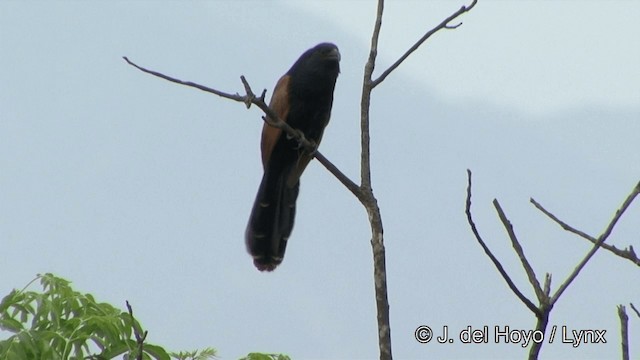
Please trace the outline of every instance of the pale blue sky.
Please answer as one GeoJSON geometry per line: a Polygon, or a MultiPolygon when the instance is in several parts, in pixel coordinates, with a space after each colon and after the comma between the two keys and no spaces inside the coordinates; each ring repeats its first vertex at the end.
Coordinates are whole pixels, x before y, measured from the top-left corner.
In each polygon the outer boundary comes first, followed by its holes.
{"type": "MultiPolygon", "coordinates": [[[[152,341],[175,351],[215,346],[223,359],[234,359],[253,351],[284,352],[295,358],[377,358],[377,342],[369,234],[366,213],[347,190],[318,164],[312,163],[303,176],[296,224],[283,265],[272,274],[257,273],[244,249],[243,232],[261,175],[258,146],[261,123],[259,111],[145,75],[123,63],[123,54],[141,65],[230,92],[243,91],[238,77],[244,73],[256,91],[271,87],[303,51],[321,41],[335,41],[343,55],[332,117],[321,146],[322,152],[355,181],[359,172],[359,101],[362,75],[375,9],[375,2],[120,2],[0,2],[0,231],[2,270],[0,293],[25,285],[36,273],[51,272],[73,281],[76,288],[120,307],[129,299],[152,341]]],[[[468,325],[530,329],[536,324],[533,315],[514,297],[474,239],[463,217],[467,168],[474,170],[474,211],[480,231],[526,295],[535,298],[490,202],[497,196],[511,220],[539,277],[551,271],[554,290],[590,248],[586,242],[562,231],[527,202],[532,196],[561,218],[596,237],[640,178],[638,139],[640,132],[640,2],[531,2],[481,1],[458,30],[439,32],[373,93],[372,116],[373,185],[384,220],[394,356],[399,359],[444,358],[525,358],[527,351],[518,345],[417,344],[412,332],[422,324],[459,331],[468,325]]],[[[619,357],[617,304],[640,301],[639,272],[631,263],[604,252],[598,253],[556,305],[549,324],[580,329],[607,329],[607,343],[574,348],[562,343],[544,344],[541,359],[619,357]]],[[[389,1],[382,29],[378,70],[383,70],[420,36],[462,5],[459,1],[430,2],[389,1]]],[[[638,245],[640,206],[636,203],[620,222],[609,242],[618,246],[638,245]]],[[[637,338],[638,318],[631,317],[631,339],[637,338]]],[[[632,355],[640,348],[632,339],[632,355]]]]}

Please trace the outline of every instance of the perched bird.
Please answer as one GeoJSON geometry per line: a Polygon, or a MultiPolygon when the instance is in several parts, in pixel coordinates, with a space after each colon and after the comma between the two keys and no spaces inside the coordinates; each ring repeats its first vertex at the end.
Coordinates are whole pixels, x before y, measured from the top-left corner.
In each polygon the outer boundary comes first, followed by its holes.
{"type": "MultiPolygon", "coordinates": [[[[246,248],[253,258],[255,267],[261,271],[272,271],[282,262],[288,240],[294,224],[300,177],[312,157],[298,143],[281,130],[265,123],[262,131],[261,148],[264,172],[251,213],[245,234],[246,248]]],[[[322,43],[303,53],[288,71],[279,80],[275,86],[269,106],[280,118],[293,128],[302,132],[307,139],[319,144],[331,113],[335,85],[339,72],[340,54],[336,45],[329,43],[322,43]]]]}

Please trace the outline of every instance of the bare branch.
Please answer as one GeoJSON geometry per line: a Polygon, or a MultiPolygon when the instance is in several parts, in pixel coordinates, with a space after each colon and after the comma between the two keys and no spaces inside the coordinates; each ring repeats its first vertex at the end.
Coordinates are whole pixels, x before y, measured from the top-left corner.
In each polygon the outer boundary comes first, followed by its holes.
{"type": "Polygon", "coordinates": [[[359,198],[366,209],[370,220],[372,235],[371,243],[374,256],[374,273],[378,327],[378,336],[380,355],[381,360],[392,358],[389,319],[389,308],[387,292],[385,254],[382,220],[376,199],[373,193],[371,185],[370,137],[370,107],[372,90],[379,84],[431,35],[441,28],[455,28],[448,24],[452,19],[469,10],[476,4],[477,0],[473,0],[471,6],[461,8],[458,13],[448,18],[437,28],[429,32],[376,80],[372,76],[375,66],[378,48],[378,43],[382,22],[382,18],[384,7],[384,0],[378,0],[376,17],[372,34],[369,56],[364,69],[361,103],[361,182],[360,189],[363,195],[359,198]]]}
{"type": "MultiPolygon", "coordinates": [[[[548,325],[549,316],[552,308],[549,304],[542,304],[540,308],[541,315],[537,317],[536,326],[535,331],[538,331],[544,334],[548,325]]],[[[528,357],[529,360],[537,360],[539,357],[539,353],[544,342],[543,340],[539,342],[535,341],[531,345],[528,357]]]]}
{"type": "Polygon", "coordinates": [[[186,86],[193,87],[206,92],[212,93],[219,96],[236,101],[245,102],[247,98],[238,94],[230,94],[195,83],[188,81],[183,81],[163,74],[152,70],[147,69],[138,65],[131,61],[125,56],[122,58],[130,65],[136,68],[141,71],[161,78],[171,82],[186,86]]]}
{"type": "Polygon", "coordinates": [[[497,199],[493,199],[493,203],[498,213],[499,217],[508,233],[510,239],[514,250],[520,259],[524,269],[540,303],[543,303],[547,301],[548,297],[543,291],[532,267],[528,261],[520,244],[515,234],[512,224],[507,218],[497,199]]]}
{"type": "MultiPolygon", "coordinates": [[[[600,237],[606,240],[621,217],[634,200],[640,193],[640,182],[638,182],[632,191],[625,200],[622,205],[620,209],[617,210],[615,215],[611,222],[610,222],[608,226],[600,237]]],[[[600,240],[601,243],[605,240],[600,240]]]]}
{"type": "Polygon", "coordinates": [[[370,113],[371,93],[373,88],[372,79],[372,74],[375,67],[375,62],[377,54],[378,40],[381,27],[384,5],[384,0],[378,0],[376,17],[371,40],[371,45],[368,59],[365,65],[364,72],[361,102],[361,189],[362,195],[359,199],[367,211],[371,229],[371,243],[373,255],[375,296],[380,360],[391,360],[392,356],[388,294],[386,268],[386,261],[382,221],[381,214],[371,186],[370,137],[369,127],[370,123],[370,113]]]}
{"type": "Polygon", "coordinates": [[[618,305],[617,308],[620,321],[621,337],[621,344],[622,360],[629,360],[628,332],[628,317],[626,313],[625,307],[622,305],[618,305]]]}
{"type": "Polygon", "coordinates": [[[324,155],[317,151],[314,151],[313,156],[331,173],[354,195],[361,201],[363,201],[363,193],[360,187],[351,180],[343,173],[331,162],[327,159],[324,155]]]}
{"type": "Polygon", "coordinates": [[[570,284],[578,275],[590,259],[600,247],[604,243],[611,233],[618,221],[633,201],[638,194],[640,194],[640,182],[639,182],[617,211],[605,230],[598,238],[596,242],[592,248],[565,281],[558,289],[551,299],[552,306],[558,299],[570,284]]]}
{"type": "Polygon", "coordinates": [[[378,3],[375,23],[371,40],[371,45],[368,59],[365,65],[364,72],[363,84],[361,102],[361,187],[365,189],[371,189],[370,151],[370,135],[369,126],[371,93],[373,88],[372,79],[372,74],[374,70],[377,54],[378,40],[382,22],[382,17],[384,6],[384,0],[379,0],[378,3]]]}
{"type": "Polygon", "coordinates": [[[509,287],[520,300],[540,319],[544,314],[520,291],[511,279],[499,261],[492,253],[481,237],[473,220],[471,212],[471,200],[472,172],[467,168],[468,179],[467,194],[465,211],[467,218],[467,220],[476,239],[483,249],[485,253],[491,260],[503,278],[507,283],[509,287]]]}
{"type": "Polygon", "coordinates": [[[293,138],[313,156],[359,199],[361,198],[362,194],[359,187],[318,151],[316,145],[305,138],[303,133],[294,129],[281,119],[277,115],[265,102],[266,90],[263,90],[260,97],[256,97],[245,77],[241,75],[241,80],[245,89],[246,95],[232,94],[227,93],[202,85],[189,81],[185,81],[165,75],[159,72],[147,69],[132,62],[126,57],[122,57],[127,63],[141,71],[178,84],[194,88],[232,100],[244,103],[249,109],[252,104],[258,106],[267,116],[262,119],[270,125],[283,130],[292,138],[293,138]]]}
{"type": "Polygon", "coordinates": [[[538,209],[557,223],[565,230],[573,233],[595,243],[597,240],[588,234],[574,228],[564,222],[555,216],[555,215],[548,211],[540,204],[534,199],[530,197],[530,202],[538,209]]]}
{"type": "Polygon", "coordinates": [[[632,309],[636,314],[640,319],[640,311],[632,304],[634,303],[630,303],[630,305],[632,309]]]}
{"type": "MultiPolygon", "coordinates": [[[[449,25],[450,22],[459,16],[471,10],[476,4],[478,0],[474,0],[469,6],[463,6],[457,11],[443,21],[437,26],[429,31],[412,46],[393,64],[387,69],[376,79],[372,82],[372,88],[378,85],[405,60],[409,57],[409,55],[419,48],[427,39],[440,30],[445,29],[457,29],[462,23],[455,25],[449,25]]],[[[376,25],[379,31],[379,26],[377,23],[376,25]]],[[[376,47],[377,45],[377,35],[376,37],[376,47]]],[[[381,13],[380,6],[379,6],[379,10],[381,13]]]]}
{"type": "MultiPolygon", "coordinates": [[[[586,233],[579,230],[569,225],[558,218],[553,214],[547,210],[540,204],[535,200],[531,197],[530,201],[535,207],[546,215],[561,226],[565,230],[575,234],[586,239],[594,244],[597,242],[597,239],[586,233]]],[[[604,243],[600,246],[616,255],[629,260],[638,266],[640,266],[640,260],[634,251],[633,246],[629,246],[629,248],[621,249],[609,244],[604,243]]]]}

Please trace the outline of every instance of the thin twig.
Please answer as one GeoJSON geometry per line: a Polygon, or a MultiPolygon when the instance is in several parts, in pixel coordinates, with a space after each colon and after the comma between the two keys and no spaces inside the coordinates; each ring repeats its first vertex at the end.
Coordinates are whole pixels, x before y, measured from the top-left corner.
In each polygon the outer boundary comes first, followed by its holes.
{"type": "Polygon", "coordinates": [[[361,201],[363,200],[363,193],[359,186],[352,181],[343,173],[331,162],[322,154],[316,151],[313,155],[320,163],[342,183],[345,187],[361,201]]]}
{"type": "Polygon", "coordinates": [[[412,53],[420,47],[427,39],[440,30],[445,29],[455,29],[463,24],[461,23],[454,25],[449,25],[450,22],[462,14],[471,10],[476,4],[478,0],[474,0],[469,6],[463,6],[457,11],[443,21],[437,26],[429,31],[412,46],[394,63],[387,69],[376,79],[372,83],[372,89],[378,85],[407,58],[412,53]]]}
{"type": "Polygon", "coordinates": [[[465,210],[467,220],[476,239],[483,249],[485,253],[491,260],[503,278],[507,283],[509,287],[520,300],[540,319],[543,315],[539,308],[534,305],[517,287],[505,270],[502,265],[487,246],[481,237],[473,220],[471,212],[471,200],[472,174],[471,170],[467,169],[468,178],[467,195],[465,210]]]}
{"type": "Polygon", "coordinates": [[[141,71],[172,82],[186,86],[193,87],[206,92],[212,93],[219,96],[229,99],[242,102],[246,102],[246,97],[238,94],[233,94],[227,93],[211,88],[189,81],[185,81],[175,78],[169,76],[153,70],[150,70],[138,65],[131,61],[125,56],[122,58],[130,65],[136,68],[141,71]]]}
{"type": "Polygon", "coordinates": [[[630,305],[632,309],[636,314],[640,319],[640,311],[635,307],[633,303],[630,303],[630,305]]]}
{"type": "Polygon", "coordinates": [[[253,104],[258,106],[267,116],[262,119],[270,125],[283,130],[290,136],[298,141],[301,146],[313,156],[359,199],[362,195],[358,185],[351,180],[332,163],[318,151],[316,145],[309,141],[304,137],[303,133],[294,129],[281,119],[277,115],[265,102],[265,98],[266,90],[263,91],[260,97],[256,97],[244,76],[240,76],[247,95],[232,94],[224,92],[202,85],[189,81],[184,81],[161,73],[156,71],[147,69],[132,62],[126,57],[122,57],[127,63],[141,71],[174,83],[194,88],[232,100],[244,103],[248,108],[253,104]]]}
{"type": "Polygon", "coordinates": [[[514,250],[520,259],[523,267],[539,301],[541,303],[545,302],[548,297],[542,289],[533,269],[526,257],[524,251],[517,238],[515,232],[511,223],[506,216],[497,199],[493,199],[493,204],[496,209],[499,217],[508,233],[510,239],[514,250]]]}
{"type": "Polygon", "coordinates": [[[557,223],[565,230],[571,232],[592,242],[595,243],[597,240],[590,235],[571,226],[567,224],[555,216],[555,215],[548,211],[540,204],[534,199],[530,197],[530,202],[538,209],[550,218],[557,223]]]}
{"type": "Polygon", "coordinates": [[[551,299],[551,304],[554,304],[574,279],[575,279],[586,264],[606,240],[621,217],[636,197],[640,192],[640,182],[639,182],[620,207],[616,212],[614,216],[602,234],[598,237],[597,241],[592,248],[565,281],[558,289],[551,299]]]}
{"type": "MultiPolygon", "coordinates": [[[[542,212],[567,231],[575,234],[589,241],[594,244],[597,242],[597,239],[588,234],[569,225],[558,218],[552,213],[544,208],[542,205],[532,198],[529,200],[536,208],[542,212]]],[[[627,259],[638,266],[640,266],[640,259],[636,254],[632,245],[627,248],[621,249],[603,242],[601,247],[620,257],[627,259]]]]}

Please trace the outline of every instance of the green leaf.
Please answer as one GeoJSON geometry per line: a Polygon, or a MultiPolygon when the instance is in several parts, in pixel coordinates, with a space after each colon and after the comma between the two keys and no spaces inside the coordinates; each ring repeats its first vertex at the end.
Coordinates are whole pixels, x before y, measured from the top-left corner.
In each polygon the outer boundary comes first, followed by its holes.
{"type": "Polygon", "coordinates": [[[17,291],[17,290],[13,289],[9,294],[4,297],[0,303],[0,313],[7,311],[9,307],[10,307],[14,304],[20,301],[20,296],[17,291]]]}
{"type": "Polygon", "coordinates": [[[275,354],[255,353],[250,353],[244,358],[240,360],[290,360],[290,357],[286,355],[280,354],[275,354]]]}
{"type": "Polygon", "coordinates": [[[10,318],[2,318],[4,319],[0,319],[0,329],[10,331],[14,333],[16,333],[24,329],[22,323],[14,319],[10,318]]]}
{"type": "Polygon", "coordinates": [[[147,344],[145,343],[143,349],[145,353],[147,353],[157,360],[170,360],[170,357],[166,351],[162,347],[155,345],[147,344]]]}

